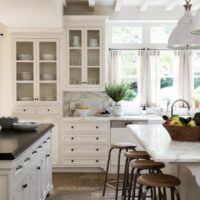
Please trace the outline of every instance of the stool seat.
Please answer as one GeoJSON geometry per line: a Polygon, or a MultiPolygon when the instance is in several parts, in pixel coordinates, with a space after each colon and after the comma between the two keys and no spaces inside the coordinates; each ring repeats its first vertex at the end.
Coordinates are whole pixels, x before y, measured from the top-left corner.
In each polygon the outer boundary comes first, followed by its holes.
{"type": "Polygon", "coordinates": [[[161,169],[165,167],[165,164],[161,162],[156,162],[152,160],[134,160],[136,161],[131,161],[130,165],[133,169],[134,168],[142,170],[148,169],[151,170],[156,170],[161,169]]]}
{"type": "Polygon", "coordinates": [[[150,159],[150,158],[149,154],[145,151],[127,151],[129,152],[125,152],[124,156],[127,158],[138,159],[150,159]]]}
{"type": "Polygon", "coordinates": [[[141,175],[138,179],[138,183],[140,183],[142,185],[153,187],[169,187],[169,188],[178,186],[181,183],[179,179],[173,176],[165,174],[144,174],[146,175],[141,175]]]}
{"type": "Polygon", "coordinates": [[[111,144],[111,148],[124,149],[135,149],[136,147],[137,146],[133,143],[125,143],[121,142],[123,143],[117,143],[111,144]]]}

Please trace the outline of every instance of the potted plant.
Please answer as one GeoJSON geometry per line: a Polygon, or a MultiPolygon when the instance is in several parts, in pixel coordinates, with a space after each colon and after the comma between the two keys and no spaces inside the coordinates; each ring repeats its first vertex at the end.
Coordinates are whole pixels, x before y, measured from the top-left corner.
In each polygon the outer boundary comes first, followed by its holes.
{"type": "Polygon", "coordinates": [[[195,108],[199,108],[200,104],[200,95],[196,93],[193,98],[194,104],[195,104],[195,108]]]}
{"type": "Polygon", "coordinates": [[[120,101],[124,99],[126,97],[129,90],[129,86],[126,84],[119,84],[113,83],[115,84],[110,84],[106,86],[105,91],[108,96],[115,102],[114,110],[113,111],[115,116],[123,116],[123,112],[120,101]]]}

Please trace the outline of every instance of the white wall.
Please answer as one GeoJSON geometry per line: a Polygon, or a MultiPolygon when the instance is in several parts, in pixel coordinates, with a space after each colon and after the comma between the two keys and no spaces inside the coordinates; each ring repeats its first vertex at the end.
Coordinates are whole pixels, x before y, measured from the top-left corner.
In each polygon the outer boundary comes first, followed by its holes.
{"type": "Polygon", "coordinates": [[[12,96],[12,92],[11,67],[12,66],[11,59],[12,50],[11,47],[11,37],[9,33],[6,29],[1,23],[0,26],[0,33],[4,33],[4,36],[0,36],[0,116],[7,116],[11,115],[12,96]]]}
{"type": "Polygon", "coordinates": [[[0,0],[0,22],[4,24],[9,28],[28,28],[32,29],[39,28],[47,28],[49,29],[62,28],[62,0],[0,0]]]}

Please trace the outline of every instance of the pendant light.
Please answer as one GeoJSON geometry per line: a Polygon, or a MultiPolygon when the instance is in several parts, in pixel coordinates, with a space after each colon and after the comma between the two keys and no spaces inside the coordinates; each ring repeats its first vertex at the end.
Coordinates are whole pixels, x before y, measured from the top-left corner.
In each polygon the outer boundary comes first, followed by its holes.
{"type": "Polygon", "coordinates": [[[185,9],[185,13],[184,15],[179,21],[177,25],[172,32],[169,38],[168,43],[168,47],[172,49],[192,49],[199,48],[200,46],[200,37],[196,36],[198,35],[191,34],[192,30],[193,22],[193,17],[190,11],[192,4],[190,4],[190,1],[192,0],[184,0],[186,1],[186,5],[184,5],[185,9]]]}
{"type": "Polygon", "coordinates": [[[192,34],[199,35],[200,35],[200,9],[199,9],[196,15],[193,20],[192,33],[192,34]]]}

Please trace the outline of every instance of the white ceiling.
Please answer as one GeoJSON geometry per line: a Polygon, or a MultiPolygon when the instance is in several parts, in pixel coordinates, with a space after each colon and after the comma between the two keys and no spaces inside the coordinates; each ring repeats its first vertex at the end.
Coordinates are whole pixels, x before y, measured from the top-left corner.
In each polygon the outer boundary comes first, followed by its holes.
{"type": "MultiPolygon", "coordinates": [[[[146,11],[151,7],[164,7],[166,12],[171,11],[177,8],[177,7],[181,7],[184,3],[185,5],[185,0],[65,0],[68,2],[74,2],[78,4],[80,2],[88,2],[89,6],[90,6],[94,7],[99,5],[108,6],[113,6],[114,10],[119,12],[125,6],[139,7],[141,12],[145,12],[146,11]]],[[[200,0],[191,0],[192,5],[193,3],[192,10],[196,10],[200,8],[200,0]]]]}

